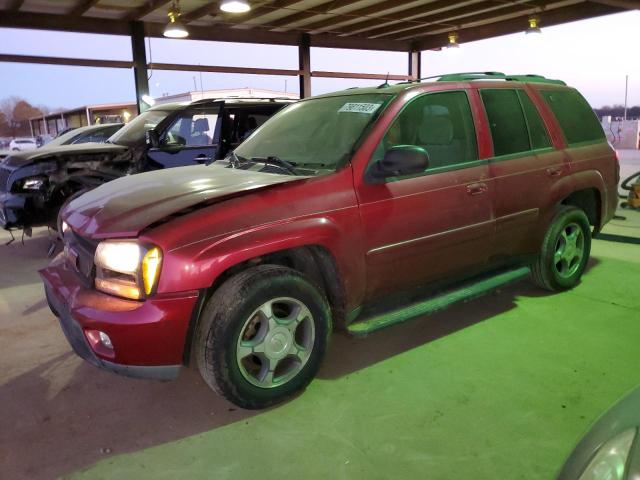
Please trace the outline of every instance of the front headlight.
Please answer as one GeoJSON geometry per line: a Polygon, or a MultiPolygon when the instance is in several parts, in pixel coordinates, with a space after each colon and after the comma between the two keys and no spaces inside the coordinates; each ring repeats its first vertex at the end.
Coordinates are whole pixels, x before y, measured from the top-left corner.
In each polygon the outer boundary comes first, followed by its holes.
{"type": "Polygon", "coordinates": [[[623,480],[625,477],[625,469],[630,450],[636,435],[636,428],[632,428],[621,433],[604,444],[597,452],[578,480],[623,480]]]}
{"type": "Polygon", "coordinates": [[[22,181],[22,189],[27,190],[40,190],[45,184],[45,179],[40,177],[33,177],[31,178],[27,178],[22,181]]]}
{"type": "Polygon", "coordinates": [[[141,299],[152,294],[158,282],[162,256],[160,249],[154,246],[145,247],[134,241],[103,241],[98,245],[95,255],[96,274],[95,285],[97,289],[115,295],[137,300],[141,299]]]}

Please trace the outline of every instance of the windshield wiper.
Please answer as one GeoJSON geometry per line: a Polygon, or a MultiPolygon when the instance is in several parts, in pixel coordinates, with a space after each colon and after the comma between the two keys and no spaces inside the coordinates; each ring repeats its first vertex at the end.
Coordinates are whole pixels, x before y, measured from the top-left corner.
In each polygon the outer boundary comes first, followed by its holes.
{"type": "Polygon", "coordinates": [[[287,161],[275,156],[269,156],[267,157],[252,157],[250,161],[264,163],[266,167],[266,165],[273,165],[281,168],[289,173],[293,175],[297,175],[295,168],[297,164],[292,162],[287,161]]]}
{"type": "Polygon", "coordinates": [[[235,152],[236,151],[231,151],[227,157],[225,158],[228,159],[232,168],[236,169],[240,168],[242,164],[247,162],[247,159],[243,157],[238,156],[235,152]]]}

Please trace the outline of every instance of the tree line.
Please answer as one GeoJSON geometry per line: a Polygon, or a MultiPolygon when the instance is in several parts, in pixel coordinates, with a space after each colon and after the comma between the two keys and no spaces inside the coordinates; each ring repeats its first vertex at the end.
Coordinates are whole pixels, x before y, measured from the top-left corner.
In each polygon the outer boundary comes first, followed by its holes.
{"type": "Polygon", "coordinates": [[[16,96],[11,96],[0,101],[0,137],[31,137],[31,131],[28,119],[48,113],[47,107],[37,107],[32,105],[23,98],[16,96]]]}
{"type": "MultiPolygon", "coordinates": [[[[614,105],[612,106],[603,106],[603,107],[594,109],[598,117],[601,118],[604,116],[611,116],[613,119],[618,118],[624,118],[624,105],[614,105]]],[[[627,119],[635,119],[640,118],[640,106],[635,106],[627,108],[627,119]]]]}

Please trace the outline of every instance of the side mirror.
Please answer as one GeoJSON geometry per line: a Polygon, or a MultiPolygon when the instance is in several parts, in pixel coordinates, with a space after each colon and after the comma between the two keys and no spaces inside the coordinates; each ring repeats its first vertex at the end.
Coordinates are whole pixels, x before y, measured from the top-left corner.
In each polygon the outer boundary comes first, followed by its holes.
{"type": "Polygon", "coordinates": [[[158,132],[152,129],[146,131],[145,136],[146,140],[146,144],[152,146],[150,147],[157,148],[160,144],[160,142],[158,132]]]}
{"type": "Polygon", "coordinates": [[[398,145],[389,149],[382,160],[372,165],[369,171],[369,175],[376,183],[381,182],[390,177],[411,175],[422,173],[428,168],[429,162],[429,157],[427,152],[424,148],[412,145],[398,145]]]}

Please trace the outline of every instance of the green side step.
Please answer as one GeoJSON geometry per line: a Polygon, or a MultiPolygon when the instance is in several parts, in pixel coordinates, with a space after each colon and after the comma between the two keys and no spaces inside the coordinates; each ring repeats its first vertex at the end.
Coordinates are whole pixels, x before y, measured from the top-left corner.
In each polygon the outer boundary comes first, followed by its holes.
{"type": "Polygon", "coordinates": [[[421,315],[431,314],[445,309],[457,303],[477,298],[507,284],[520,280],[528,276],[529,272],[528,266],[520,268],[501,272],[488,277],[484,277],[472,283],[465,283],[460,287],[442,292],[425,300],[411,304],[401,308],[372,316],[364,320],[355,322],[348,326],[348,332],[357,336],[365,335],[402,322],[421,315]]]}

